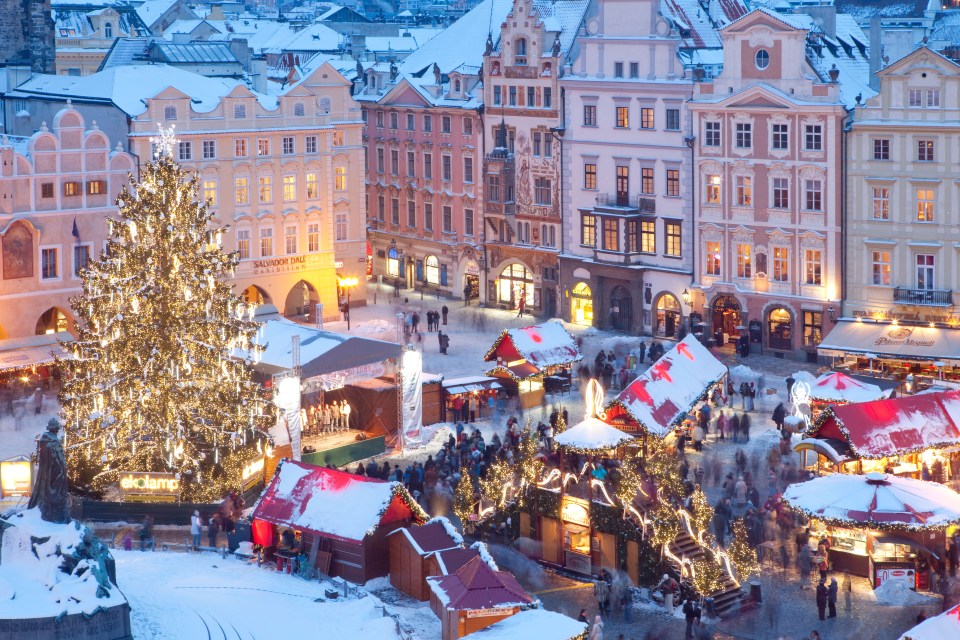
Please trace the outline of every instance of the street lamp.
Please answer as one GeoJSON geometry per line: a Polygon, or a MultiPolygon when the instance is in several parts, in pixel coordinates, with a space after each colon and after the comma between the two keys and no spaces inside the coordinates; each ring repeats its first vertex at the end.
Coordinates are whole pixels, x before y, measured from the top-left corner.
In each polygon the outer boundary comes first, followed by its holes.
{"type": "Polygon", "coordinates": [[[685,305],[690,305],[691,297],[691,295],[687,289],[685,288],[682,293],[681,297],[685,305]]]}
{"type": "Polygon", "coordinates": [[[341,278],[337,281],[340,288],[346,291],[347,300],[343,310],[347,321],[347,328],[349,332],[351,327],[350,322],[350,292],[352,288],[358,285],[358,278],[354,277],[349,277],[345,278],[341,278]]]}

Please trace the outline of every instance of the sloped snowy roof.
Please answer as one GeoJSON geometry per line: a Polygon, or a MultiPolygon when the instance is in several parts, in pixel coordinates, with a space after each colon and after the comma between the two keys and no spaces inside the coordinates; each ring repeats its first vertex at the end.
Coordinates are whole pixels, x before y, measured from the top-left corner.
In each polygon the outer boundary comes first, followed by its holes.
{"type": "Polygon", "coordinates": [[[588,417],[555,437],[556,443],[560,446],[586,450],[607,450],[615,448],[621,444],[633,439],[633,437],[595,417],[588,417]]]}
{"type": "Polygon", "coordinates": [[[717,8],[713,11],[705,11],[698,0],[662,0],[660,8],[662,14],[673,22],[678,29],[683,40],[682,47],[695,49],[710,48],[717,49],[723,46],[717,30],[748,13],[742,0],[722,0],[717,3],[711,3],[711,9],[717,8]]]}
{"type": "Polygon", "coordinates": [[[513,575],[505,571],[495,571],[478,556],[470,560],[454,573],[444,576],[428,577],[427,582],[433,592],[438,597],[445,608],[459,610],[481,609],[520,606],[532,603],[535,599],[526,592],[513,575]]]}
{"type": "Polygon", "coordinates": [[[525,359],[536,368],[542,370],[547,367],[579,361],[583,357],[575,340],[566,330],[560,322],[550,322],[504,331],[496,340],[485,357],[485,361],[495,361],[498,357],[507,361],[521,359],[525,359]]]}
{"type": "Polygon", "coordinates": [[[304,529],[317,533],[358,542],[381,525],[402,520],[425,521],[425,515],[419,507],[411,508],[415,503],[401,483],[381,481],[325,467],[320,467],[284,459],[254,510],[253,519],[304,529]]]}
{"type": "Polygon", "coordinates": [[[515,640],[523,638],[542,640],[573,640],[582,636],[587,628],[587,624],[576,620],[560,613],[541,609],[529,609],[516,614],[478,631],[462,637],[462,640],[515,640]]]}
{"type": "Polygon", "coordinates": [[[960,605],[956,605],[940,614],[925,620],[900,636],[899,640],[940,640],[960,637],[960,605]]]}
{"type": "Polygon", "coordinates": [[[960,391],[925,394],[851,404],[830,406],[820,416],[809,432],[810,437],[831,438],[848,442],[853,453],[861,458],[876,459],[912,452],[960,445],[960,391]]]}
{"type": "Polygon", "coordinates": [[[810,397],[815,400],[826,402],[851,403],[875,401],[886,396],[879,386],[862,382],[840,372],[826,372],[810,384],[810,397]]]}
{"type": "Polygon", "coordinates": [[[426,556],[432,553],[444,550],[459,548],[462,543],[463,539],[446,518],[434,518],[425,524],[418,526],[404,527],[393,531],[389,535],[402,535],[420,556],[426,556]]]}
{"type": "Polygon", "coordinates": [[[323,24],[313,24],[301,30],[287,34],[279,30],[276,36],[261,44],[262,51],[269,53],[298,52],[333,52],[338,50],[344,41],[344,36],[340,33],[323,24]]]}
{"type": "Polygon", "coordinates": [[[147,26],[152,27],[155,22],[179,0],[146,0],[136,8],[136,13],[147,26]]]}
{"type": "Polygon", "coordinates": [[[624,415],[652,435],[663,438],[671,432],[681,417],[686,415],[696,404],[710,387],[727,373],[726,366],[718,360],[691,334],[686,337],[639,376],[606,407],[607,420],[624,415]]]}
{"type": "Polygon", "coordinates": [[[834,474],[791,485],[783,493],[783,500],[793,508],[817,519],[835,523],[851,523],[874,527],[925,528],[949,525],[960,521],[960,494],[942,484],[879,473],[865,475],[834,474]]]}

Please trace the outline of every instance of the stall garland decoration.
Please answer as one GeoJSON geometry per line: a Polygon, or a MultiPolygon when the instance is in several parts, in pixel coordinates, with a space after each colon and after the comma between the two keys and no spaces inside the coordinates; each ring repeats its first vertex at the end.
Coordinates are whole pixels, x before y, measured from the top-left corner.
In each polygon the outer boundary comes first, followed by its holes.
{"type": "Polygon", "coordinates": [[[525,378],[518,377],[508,368],[502,365],[498,365],[485,373],[489,376],[494,376],[501,372],[515,382],[523,382],[542,379],[543,375],[541,372],[525,378]]]}
{"type": "Polygon", "coordinates": [[[922,452],[933,449],[941,449],[956,446],[957,442],[953,439],[939,443],[928,444],[927,446],[898,449],[895,453],[878,456],[865,454],[853,444],[849,430],[843,422],[833,411],[832,407],[827,407],[815,420],[812,427],[808,428],[807,433],[808,437],[815,437],[828,419],[833,418],[840,431],[846,438],[852,454],[858,458],[869,460],[881,460],[887,458],[908,455],[922,452]]]}
{"type": "Polygon", "coordinates": [[[909,525],[902,523],[896,523],[869,521],[864,522],[848,519],[829,518],[804,508],[798,507],[792,504],[783,497],[779,500],[793,512],[830,526],[849,529],[859,529],[906,533],[913,532],[942,531],[951,526],[960,524],[960,518],[947,521],[941,521],[932,526],[918,525],[909,525]]]}
{"type": "Polygon", "coordinates": [[[118,216],[107,218],[108,249],[81,272],[83,294],[70,300],[77,319],[78,340],[60,344],[72,358],[57,358],[56,363],[65,373],[60,395],[70,484],[74,490],[99,496],[126,471],[164,472],[178,474],[183,501],[209,502],[222,498],[228,489],[241,487],[243,467],[262,455],[269,441],[265,431],[276,421],[276,409],[259,384],[252,380],[251,360],[259,357],[253,311],[234,295],[227,280],[238,264],[238,255],[223,253],[220,240],[226,228],[215,224],[212,211],[199,199],[198,177],[187,172],[171,158],[177,142],[171,130],[160,130],[155,160],[147,163],[139,180],[131,176],[116,201],[118,216]],[[250,353],[248,361],[231,359],[233,351],[250,353]]]}
{"type": "MultiPolygon", "coordinates": [[[[379,522],[389,509],[394,499],[399,498],[411,511],[415,523],[421,525],[428,521],[430,517],[426,512],[416,501],[402,483],[394,482],[391,489],[391,498],[379,512],[376,521],[379,522]]],[[[375,533],[376,526],[367,531],[368,536],[375,533]]]]}

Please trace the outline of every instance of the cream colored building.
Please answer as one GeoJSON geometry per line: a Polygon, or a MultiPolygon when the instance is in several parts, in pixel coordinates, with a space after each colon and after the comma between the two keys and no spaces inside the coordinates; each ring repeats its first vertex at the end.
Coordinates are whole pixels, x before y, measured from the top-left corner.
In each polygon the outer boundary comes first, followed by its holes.
{"type": "Polygon", "coordinates": [[[286,316],[315,322],[316,303],[322,303],[325,320],[339,319],[338,308],[347,294],[339,290],[338,278],[355,277],[359,284],[349,292],[354,307],[366,300],[366,251],[361,111],[350,95],[350,82],[325,62],[277,96],[254,93],[239,84],[218,100],[195,104],[187,94],[176,88],[167,88],[146,101],[148,108],[131,123],[131,146],[142,160],[152,157],[150,140],[159,126],[175,125],[179,143],[174,157],[185,166],[198,171],[203,197],[213,206],[217,221],[230,226],[224,240],[224,250],[240,252],[240,263],[236,271],[234,290],[255,303],[272,303],[286,316]]]}
{"type": "Polygon", "coordinates": [[[114,210],[114,200],[131,173],[136,171],[136,161],[130,154],[116,149],[117,143],[71,108],[60,109],[49,125],[45,123],[30,137],[0,137],[0,330],[0,339],[29,337],[34,335],[73,330],[75,320],[68,301],[82,292],[79,271],[89,259],[99,257],[106,240],[105,217],[114,210]]]}
{"type": "Polygon", "coordinates": [[[920,48],[878,72],[880,92],[855,109],[847,143],[847,205],[844,316],[920,322],[950,322],[956,315],[957,291],[960,287],[960,179],[957,169],[960,158],[960,65],[926,48],[920,48]]]}

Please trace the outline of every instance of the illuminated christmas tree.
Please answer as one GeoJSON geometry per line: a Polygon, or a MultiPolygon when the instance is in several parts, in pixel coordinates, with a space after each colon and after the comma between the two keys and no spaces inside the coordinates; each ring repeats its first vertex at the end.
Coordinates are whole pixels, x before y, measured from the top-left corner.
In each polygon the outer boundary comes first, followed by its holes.
{"type": "Polygon", "coordinates": [[[741,582],[745,581],[754,575],[759,575],[760,569],[757,552],[750,544],[747,530],[744,520],[740,518],[733,521],[732,528],[732,541],[727,551],[729,557],[741,582]]]}
{"type": "Polygon", "coordinates": [[[188,174],[170,157],[177,143],[170,129],[153,140],[158,151],[153,162],[148,162],[139,181],[133,179],[116,200],[119,216],[107,220],[109,239],[106,252],[83,271],[83,295],[70,301],[79,320],[77,341],[63,345],[75,357],[57,362],[67,374],[60,394],[71,485],[75,491],[100,496],[124,471],[177,473],[182,501],[207,501],[220,499],[228,488],[240,488],[242,467],[262,455],[267,444],[265,430],[274,419],[273,406],[251,379],[250,361],[231,359],[230,352],[258,355],[254,340],[258,325],[252,321],[253,309],[247,309],[225,281],[237,265],[237,255],[223,253],[219,243],[224,228],[213,224],[213,216],[205,204],[198,202],[197,176],[188,174]]]}
{"type": "Polygon", "coordinates": [[[698,485],[691,497],[692,509],[691,508],[692,523],[696,532],[703,531],[709,532],[714,515],[714,509],[709,503],[706,496],[698,485]]]}
{"type": "Polygon", "coordinates": [[[464,474],[459,481],[455,490],[453,505],[454,512],[461,523],[461,528],[465,533],[472,530],[473,523],[470,519],[471,516],[476,514],[474,489],[469,475],[464,474]]]}

